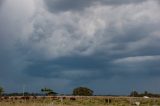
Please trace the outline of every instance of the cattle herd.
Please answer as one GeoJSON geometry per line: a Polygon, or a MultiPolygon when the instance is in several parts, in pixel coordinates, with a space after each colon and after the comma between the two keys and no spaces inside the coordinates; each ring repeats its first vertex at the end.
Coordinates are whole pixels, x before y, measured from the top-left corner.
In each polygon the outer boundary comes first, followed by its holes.
{"type": "MultiPolygon", "coordinates": [[[[117,106],[119,104],[127,104],[127,105],[131,104],[142,104],[149,106],[151,105],[149,104],[160,104],[160,99],[158,98],[138,98],[123,96],[124,97],[101,96],[1,96],[0,99],[0,103],[4,102],[7,103],[5,102],[12,103],[28,103],[26,102],[32,103],[36,102],[41,103],[45,103],[43,102],[49,101],[50,103],[54,102],[55,103],[61,104],[62,103],[70,104],[75,103],[80,103],[84,105],[82,106],[86,106],[83,104],[87,103],[85,104],[103,104],[100,106],[111,104],[113,106],[117,106]]],[[[125,106],[127,106],[125,105],[123,105],[125,106]]],[[[135,105],[137,106],[139,105],[135,105]]]]}
{"type": "Polygon", "coordinates": [[[65,100],[74,101],[78,100],[79,99],[83,100],[84,99],[88,99],[93,98],[91,99],[98,98],[103,98],[106,103],[109,103],[113,100],[109,98],[113,98],[111,97],[107,97],[107,98],[103,96],[3,96],[1,97],[0,98],[0,102],[5,101],[5,102],[14,101],[29,101],[30,100],[34,101],[38,100],[36,101],[40,100],[38,101],[46,100],[50,100],[54,101],[58,100],[62,102],[65,100]]]}

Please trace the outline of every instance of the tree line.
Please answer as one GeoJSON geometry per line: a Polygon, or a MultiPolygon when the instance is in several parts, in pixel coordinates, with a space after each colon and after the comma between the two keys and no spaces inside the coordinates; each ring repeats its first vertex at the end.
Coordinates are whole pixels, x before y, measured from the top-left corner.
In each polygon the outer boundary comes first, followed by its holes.
{"type": "MultiPolygon", "coordinates": [[[[4,89],[1,87],[0,88],[0,96],[23,96],[21,95],[26,96],[45,96],[43,95],[48,96],[54,96],[59,94],[53,90],[49,88],[43,88],[39,91],[41,91],[41,93],[30,93],[26,92],[20,93],[12,93],[6,94],[4,89]]],[[[74,88],[71,95],[78,96],[92,96],[94,95],[94,91],[89,88],[85,87],[76,87],[78,88],[74,88]]],[[[146,96],[151,97],[160,97],[160,94],[156,94],[150,93],[146,91],[142,93],[140,93],[136,91],[132,91],[128,96],[133,97],[142,97],[146,96]]]]}
{"type": "MultiPolygon", "coordinates": [[[[26,92],[20,93],[11,93],[7,94],[5,93],[3,88],[1,86],[0,89],[0,95],[3,96],[23,96],[21,95],[26,96],[54,96],[59,94],[53,90],[49,88],[43,88],[39,91],[41,91],[41,93],[30,93],[26,92]]],[[[93,92],[94,94],[93,90],[89,89],[91,88],[83,87],[78,87],[74,89],[73,90],[72,95],[77,96],[93,96],[93,92]]]]}
{"type": "Polygon", "coordinates": [[[131,97],[145,97],[143,96],[152,97],[160,97],[160,94],[151,93],[147,91],[145,91],[142,93],[140,93],[136,91],[132,91],[130,94],[131,97]]]}

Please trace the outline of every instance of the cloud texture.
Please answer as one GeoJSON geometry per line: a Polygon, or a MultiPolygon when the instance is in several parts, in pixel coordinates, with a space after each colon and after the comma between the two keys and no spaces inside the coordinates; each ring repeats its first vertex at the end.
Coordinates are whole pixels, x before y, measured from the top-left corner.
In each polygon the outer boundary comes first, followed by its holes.
{"type": "Polygon", "coordinates": [[[7,91],[18,91],[23,84],[28,85],[28,91],[37,91],[38,88],[46,86],[60,91],[58,92],[70,93],[72,88],[79,86],[87,86],[93,88],[98,94],[111,93],[123,93],[125,94],[129,92],[134,88],[141,91],[146,90],[157,92],[159,92],[157,84],[154,85],[152,82],[158,82],[160,74],[159,72],[160,66],[160,48],[159,44],[160,38],[160,12],[159,14],[160,5],[158,0],[123,0],[119,1],[115,0],[103,0],[99,1],[93,0],[81,0],[77,1],[73,0],[14,0],[15,1],[5,0],[4,3],[0,2],[0,84],[6,87],[7,91]]]}

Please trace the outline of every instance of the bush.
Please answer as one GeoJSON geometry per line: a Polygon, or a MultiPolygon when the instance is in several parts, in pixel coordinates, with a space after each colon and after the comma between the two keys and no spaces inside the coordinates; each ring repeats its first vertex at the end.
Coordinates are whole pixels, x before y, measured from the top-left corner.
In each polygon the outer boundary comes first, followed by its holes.
{"type": "Polygon", "coordinates": [[[73,95],[78,96],[92,96],[93,95],[93,91],[91,89],[84,87],[77,87],[79,88],[75,88],[73,91],[73,95]]]}
{"type": "Polygon", "coordinates": [[[0,89],[0,95],[3,95],[1,94],[5,91],[4,90],[1,86],[0,89]]]}

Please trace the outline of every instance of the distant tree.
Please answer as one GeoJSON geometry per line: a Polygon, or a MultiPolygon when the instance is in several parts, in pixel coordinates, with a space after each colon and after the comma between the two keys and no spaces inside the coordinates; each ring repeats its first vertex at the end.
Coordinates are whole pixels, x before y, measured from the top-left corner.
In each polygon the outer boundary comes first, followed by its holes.
{"type": "Polygon", "coordinates": [[[134,91],[130,93],[130,96],[135,97],[142,97],[146,96],[151,97],[160,97],[160,94],[148,93],[150,92],[144,91],[143,93],[139,93],[136,91],[134,91]]]}
{"type": "Polygon", "coordinates": [[[145,97],[146,96],[149,94],[146,90],[144,93],[145,97]]]}
{"type": "Polygon", "coordinates": [[[139,95],[137,91],[132,91],[130,94],[130,96],[134,97],[138,97],[139,95]]]}
{"type": "Polygon", "coordinates": [[[75,88],[73,91],[73,95],[74,95],[77,96],[75,95],[80,96],[92,96],[94,92],[90,89],[85,87],[77,87],[79,88],[75,88]]]}
{"type": "Polygon", "coordinates": [[[44,95],[54,95],[58,94],[51,89],[47,88],[44,88],[40,90],[42,91],[41,92],[46,94],[44,95]]]}
{"type": "Polygon", "coordinates": [[[2,95],[4,91],[4,90],[1,86],[0,88],[0,95],[2,95]]]}

